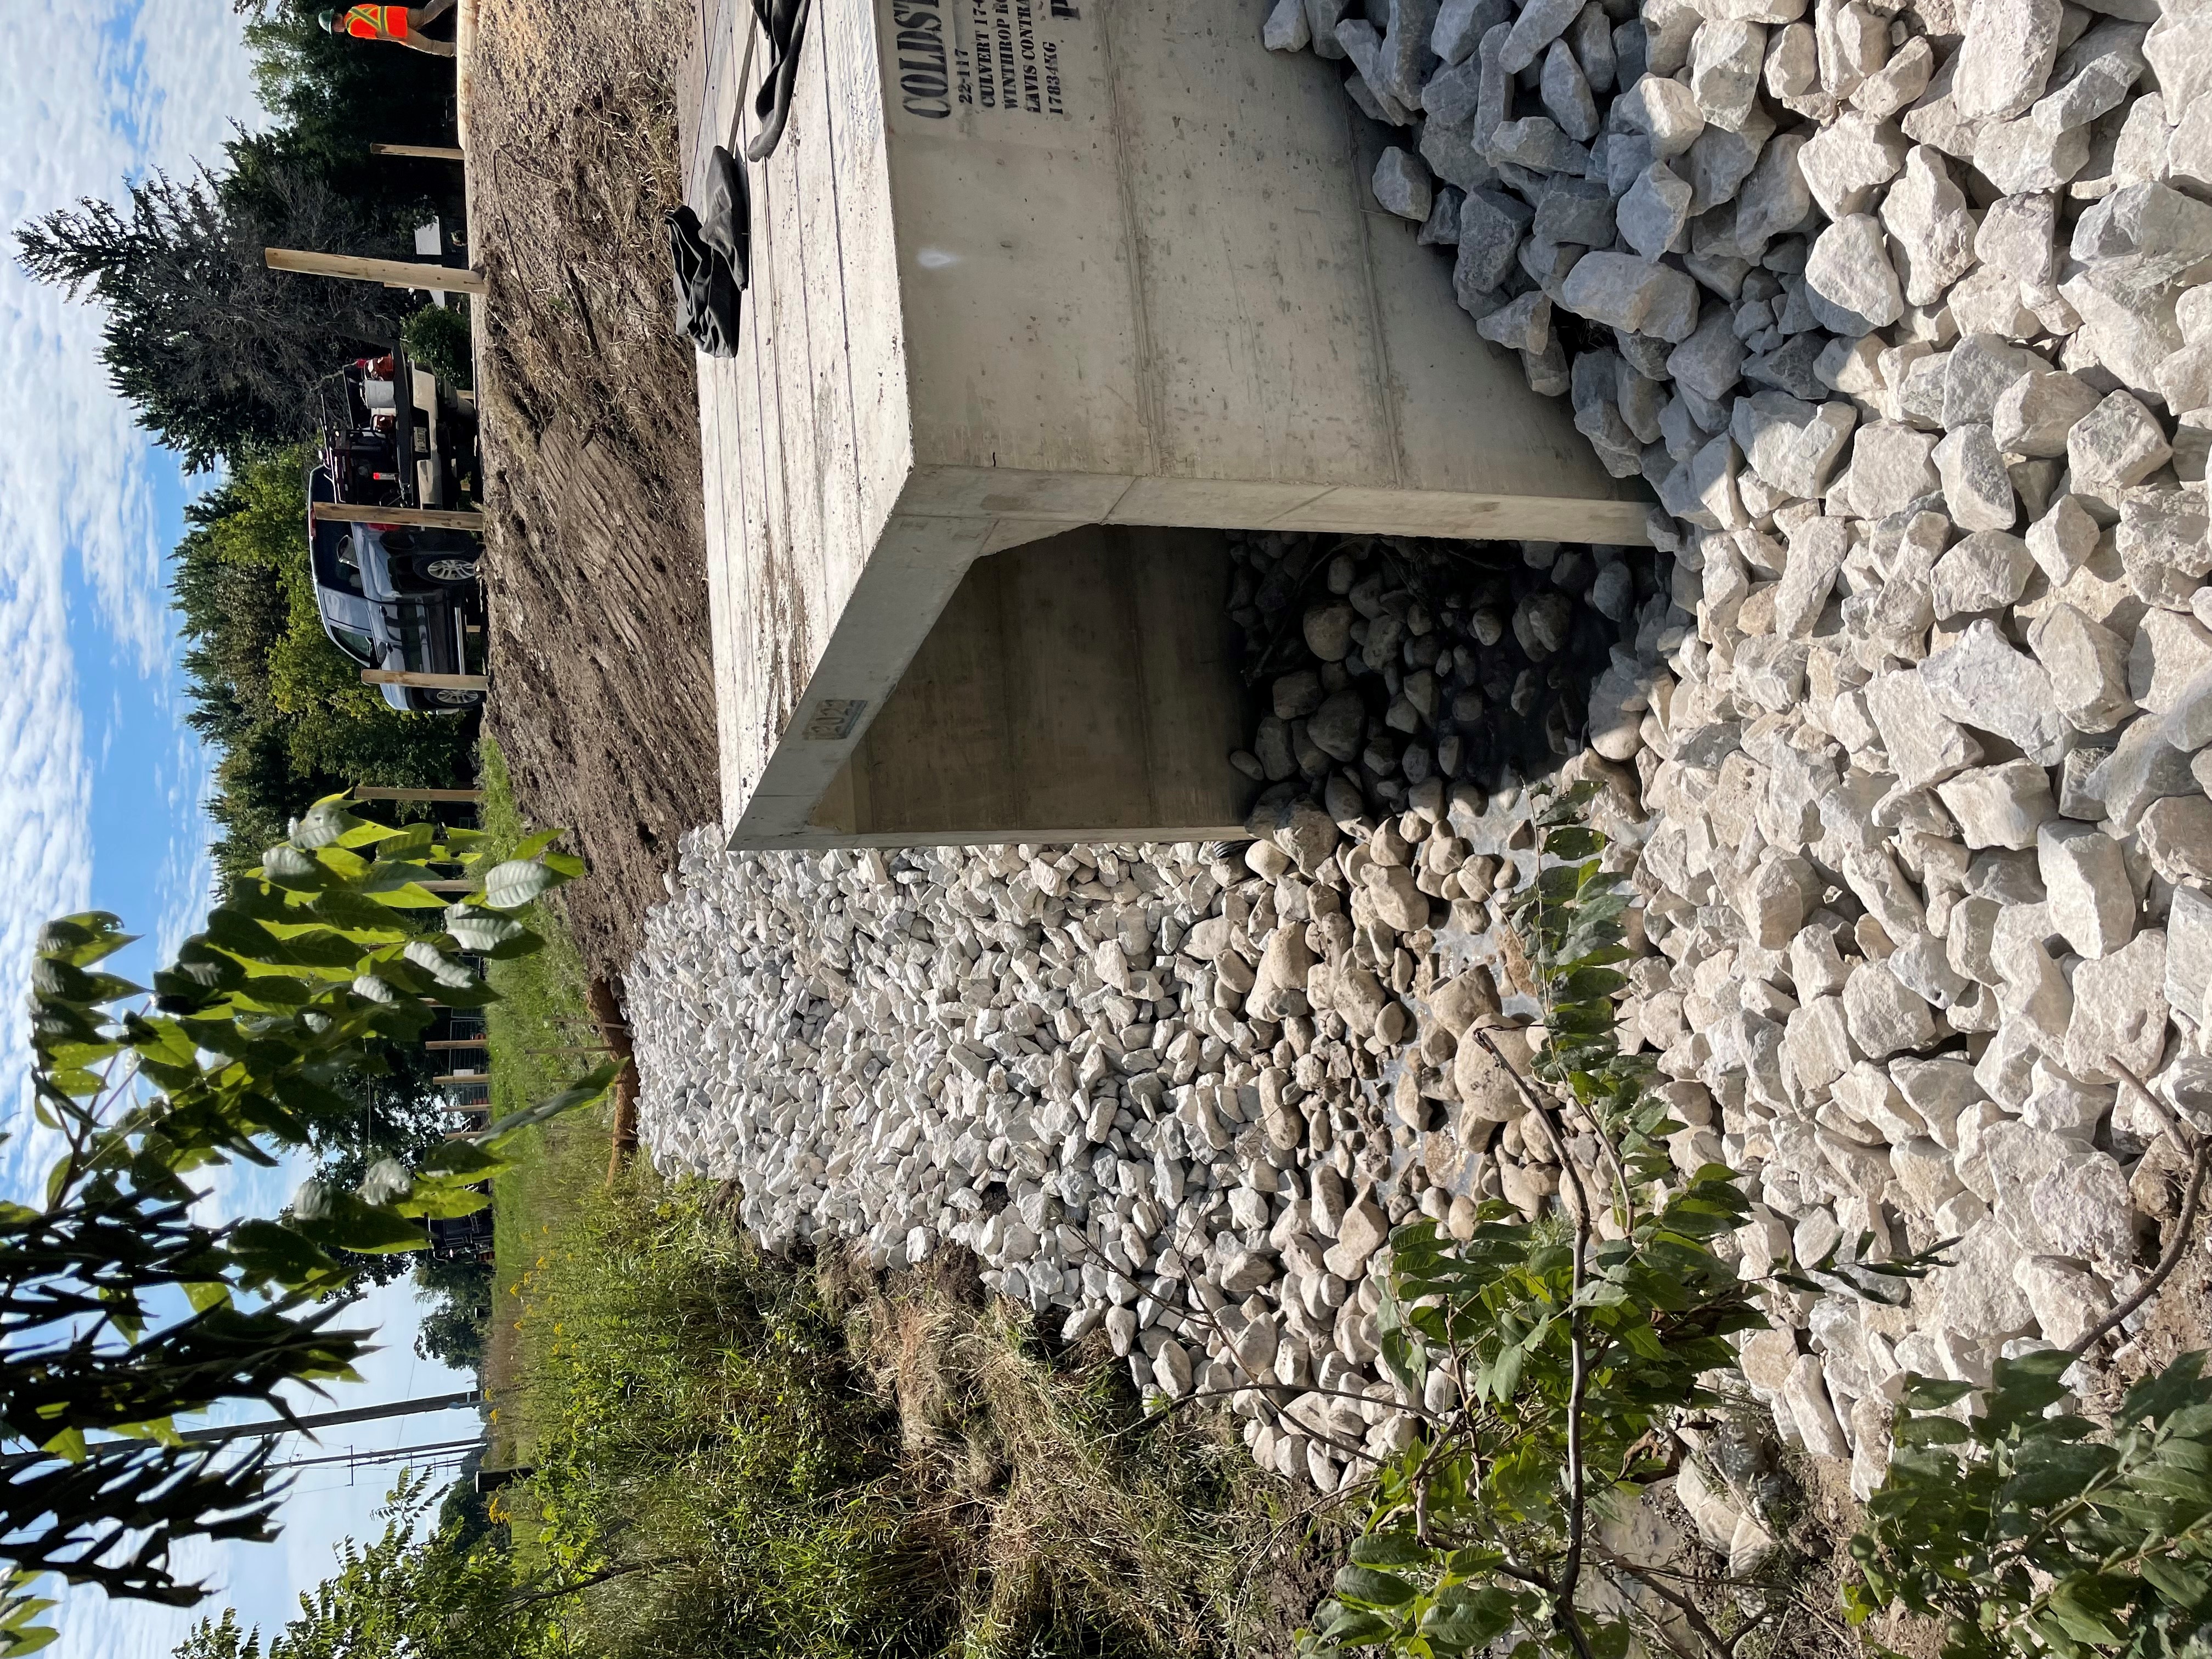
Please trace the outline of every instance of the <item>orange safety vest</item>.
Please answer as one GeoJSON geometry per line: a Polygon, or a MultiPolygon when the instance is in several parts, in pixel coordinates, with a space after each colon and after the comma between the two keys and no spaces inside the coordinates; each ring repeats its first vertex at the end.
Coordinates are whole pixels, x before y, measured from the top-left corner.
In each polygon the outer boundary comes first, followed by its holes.
{"type": "Polygon", "coordinates": [[[408,9],[406,5],[355,4],[345,15],[346,33],[353,37],[368,40],[403,40],[408,33],[408,9]]]}

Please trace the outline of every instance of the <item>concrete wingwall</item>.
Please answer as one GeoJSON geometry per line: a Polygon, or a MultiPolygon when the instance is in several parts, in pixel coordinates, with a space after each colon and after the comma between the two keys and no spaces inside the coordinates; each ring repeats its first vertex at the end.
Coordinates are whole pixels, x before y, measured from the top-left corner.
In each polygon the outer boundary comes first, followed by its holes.
{"type": "MultiPolygon", "coordinates": [[[[1146,784],[1138,822],[1120,793],[1163,759],[1139,745],[1079,770],[1095,791],[1086,804],[1042,780],[972,784],[965,823],[929,786],[1000,741],[975,719],[991,692],[955,693],[944,677],[969,650],[967,621],[939,646],[931,632],[963,599],[974,562],[1034,544],[1024,559],[981,579],[1038,596],[998,624],[1006,662],[1055,656],[1049,567],[1071,592],[1104,578],[1099,541],[1066,537],[1080,526],[1309,530],[1632,543],[1645,540],[1644,491],[1607,477],[1560,404],[1529,392],[1516,356],[1480,340],[1453,300],[1449,268],[1370,199],[1369,143],[1327,64],[1269,55],[1236,0],[817,0],[783,143],[752,168],[752,273],[735,358],[699,362],[725,824],[736,844],[766,846],[927,832],[948,839],[1036,839],[1081,831],[1133,837],[1234,823],[1183,786],[1146,784]],[[895,757],[935,744],[946,758],[934,774],[895,757]],[[895,811],[885,793],[896,777],[921,793],[895,811]],[[902,733],[896,745],[869,735],[886,718],[902,733]]],[[[714,142],[741,145],[766,54],[739,5],[704,0],[692,143],[695,194],[714,142]]],[[[1178,638],[1176,619],[1145,614],[1158,584],[1119,595],[1138,640],[1178,638]]],[[[1004,762],[1033,767],[1046,750],[1007,738],[1004,762]]]]}

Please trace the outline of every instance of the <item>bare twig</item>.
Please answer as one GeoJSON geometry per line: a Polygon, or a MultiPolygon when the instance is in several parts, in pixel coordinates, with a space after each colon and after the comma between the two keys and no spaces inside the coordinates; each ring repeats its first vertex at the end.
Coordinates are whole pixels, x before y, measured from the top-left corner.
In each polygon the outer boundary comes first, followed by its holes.
{"type": "Polygon", "coordinates": [[[2148,1107],[2161,1123],[2168,1137],[2179,1150],[2185,1153],[2194,1152],[2196,1138],[2185,1130],[2171,1109],[2118,1056],[2106,1056],[2101,1062],[2118,1075],[2148,1107]]]}
{"type": "Polygon", "coordinates": [[[2148,1302],[2175,1269],[2191,1243],[2194,1224],[2208,1166],[2212,1164],[2212,1138],[2200,1138],[2195,1150],[2182,1209],[2171,1241],[2160,1261],[2139,1289],[2069,1347],[2068,1352],[2076,1356],[2086,1353],[2094,1345],[2148,1302]]]}
{"type": "Polygon", "coordinates": [[[1714,1659],[1730,1659],[1735,1640],[1721,1638],[1691,1598],[1660,1582],[1647,1570],[1613,1552],[1599,1541],[1592,1547],[1607,1565],[1632,1577],[1680,1612],[1714,1659]]]}

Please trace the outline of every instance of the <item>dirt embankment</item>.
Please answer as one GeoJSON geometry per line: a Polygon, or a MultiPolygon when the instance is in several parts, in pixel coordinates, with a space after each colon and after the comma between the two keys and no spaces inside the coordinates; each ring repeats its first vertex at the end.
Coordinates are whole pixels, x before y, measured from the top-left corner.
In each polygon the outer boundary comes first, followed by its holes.
{"type": "Polygon", "coordinates": [[[717,814],[716,754],[692,349],[672,331],[661,216],[680,198],[672,84],[693,13],[682,0],[577,9],[544,0],[480,0],[470,118],[479,255],[490,283],[482,373],[489,526],[488,585],[497,690],[489,715],[526,810],[538,823],[573,827],[594,872],[566,893],[577,941],[592,972],[617,971],[636,946],[642,909],[659,898],[679,834],[717,814]]]}

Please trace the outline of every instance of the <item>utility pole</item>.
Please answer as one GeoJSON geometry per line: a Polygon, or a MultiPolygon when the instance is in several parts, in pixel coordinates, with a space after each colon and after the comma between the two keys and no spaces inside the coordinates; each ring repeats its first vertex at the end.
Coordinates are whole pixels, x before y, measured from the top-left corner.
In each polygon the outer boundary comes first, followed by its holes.
{"type": "MultiPolygon", "coordinates": [[[[215,1425],[181,1431],[179,1438],[189,1446],[303,1432],[359,1422],[460,1408],[485,1403],[489,1396],[482,1390],[470,1390],[297,1417],[290,1419],[270,1419],[245,1424],[215,1425]]],[[[87,1448],[87,1457],[112,1456],[138,1448],[149,1443],[133,1439],[94,1442],[87,1448]]],[[[35,1451],[0,1457],[0,1474],[47,1461],[50,1454],[35,1451]]]]}

